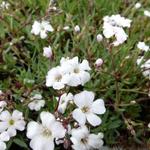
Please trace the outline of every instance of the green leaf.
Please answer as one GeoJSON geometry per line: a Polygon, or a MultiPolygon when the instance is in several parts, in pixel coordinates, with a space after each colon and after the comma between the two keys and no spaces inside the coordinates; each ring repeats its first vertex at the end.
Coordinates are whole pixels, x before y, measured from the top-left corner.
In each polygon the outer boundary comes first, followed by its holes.
{"type": "Polygon", "coordinates": [[[14,143],[23,148],[29,149],[28,148],[27,144],[23,141],[17,138],[16,137],[13,141],[14,143]]]}

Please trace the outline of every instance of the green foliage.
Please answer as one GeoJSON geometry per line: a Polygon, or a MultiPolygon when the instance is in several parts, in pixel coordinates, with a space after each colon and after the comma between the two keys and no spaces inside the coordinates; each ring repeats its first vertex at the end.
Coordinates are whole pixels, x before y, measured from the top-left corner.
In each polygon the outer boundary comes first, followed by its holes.
{"type": "MultiPolygon", "coordinates": [[[[37,113],[30,114],[28,110],[23,108],[26,107],[26,103],[22,105],[19,101],[22,96],[29,98],[29,93],[34,90],[38,90],[41,91],[46,101],[47,107],[49,111],[53,111],[57,104],[55,97],[58,93],[49,88],[45,88],[45,76],[50,68],[59,64],[59,61],[62,56],[69,57],[78,56],[88,59],[92,68],[91,75],[92,77],[90,82],[86,84],[85,89],[95,91],[97,98],[101,97],[105,100],[107,111],[107,113],[102,116],[103,124],[92,131],[96,133],[103,131],[105,136],[104,139],[106,145],[111,145],[119,143],[119,137],[129,137],[127,143],[132,141],[139,144],[148,142],[148,135],[149,131],[145,129],[150,120],[147,120],[150,116],[144,109],[150,109],[149,101],[145,103],[144,99],[148,99],[149,81],[143,77],[139,67],[136,65],[136,61],[140,53],[136,47],[137,41],[145,41],[150,44],[150,22],[149,18],[145,17],[142,12],[134,10],[134,5],[136,1],[132,0],[128,1],[124,0],[94,0],[96,1],[84,0],[77,1],[75,0],[58,0],[56,7],[60,8],[60,13],[49,13],[46,20],[49,20],[55,29],[55,33],[50,33],[48,38],[44,41],[37,36],[35,36],[30,33],[34,20],[40,20],[46,15],[46,11],[48,8],[49,0],[7,0],[10,4],[10,8],[0,12],[0,87],[6,94],[9,90],[12,95],[12,99],[17,102],[16,107],[24,112],[26,120],[30,115],[37,116],[37,113]],[[127,31],[129,36],[128,41],[124,44],[116,48],[113,48],[110,53],[105,40],[103,44],[96,41],[96,35],[102,32],[102,18],[106,15],[117,14],[119,13],[133,20],[131,30],[127,31]],[[43,57],[43,47],[47,46],[51,44],[54,55],[54,59],[50,61],[50,60],[43,57]],[[74,33],[72,29],[63,32],[62,28],[67,25],[74,27],[76,24],[80,25],[82,31],[78,35],[74,33]],[[99,70],[94,69],[94,63],[97,58],[102,58],[104,61],[103,67],[99,70]],[[134,136],[129,127],[130,125],[135,132],[134,136]],[[27,79],[35,81],[32,83],[25,82],[27,79]]],[[[27,142],[20,138],[15,138],[7,144],[10,145],[14,143],[21,148],[28,149],[27,142]]],[[[146,1],[143,1],[143,6],[150,8],[150,2],[146,1]]],[[[146,58],[150,57],[149,51],[145,56],[146,58]]]]}

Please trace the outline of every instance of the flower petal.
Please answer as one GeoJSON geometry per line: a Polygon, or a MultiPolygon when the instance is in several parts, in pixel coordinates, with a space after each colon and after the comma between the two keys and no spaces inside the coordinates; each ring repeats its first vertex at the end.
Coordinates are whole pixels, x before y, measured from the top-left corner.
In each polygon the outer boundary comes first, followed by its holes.
{"type": "Polygon", "coordinates": [[[97,99],[97,100],[93,102],[92,107],[92,112],[93,112],[97,114],[104,114],[106,110],[104,103],[105,102],[101,99],[97,99]]]}
{"type": "Polygon", "coordinates": [[[34,138],[34,137],[39,135],[42,131],[42,129],[43,129],[41,125],[34,121],[32,121],[28,123],[27,128],[27,137],[30,139],[34,138]]]}
{"type": "Polygon", "coordinates": [[[79,109],[78,108],[76,109],[72,112],[73,117],[80,125],[84,125],[86,121],[86,117],[84,113],[79,109]]]}
{"type": "Polygon", "coordinates": [[[42,123],[42,125],[48,128],[51,124],[54,124],[52,123],[56,120],[55,119],[54,115],[48,112],[42,111],[44,112],[41,112],[40,116],[42,123]]]}
{"type": "Polygon", "coordinates": [[[92,113],[87,113],[89,114],[86,114],[87,119],[89,123],[93,126],[97,126],[101,124],[102,121],[101,120],[98,116],[92,113]]]}

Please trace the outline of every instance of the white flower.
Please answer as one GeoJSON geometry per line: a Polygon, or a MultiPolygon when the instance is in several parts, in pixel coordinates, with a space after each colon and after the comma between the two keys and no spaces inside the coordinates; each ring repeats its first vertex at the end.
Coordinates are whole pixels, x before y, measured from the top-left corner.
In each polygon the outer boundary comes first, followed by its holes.
{"type": "Polygon", "coordinates": [[[62,95],[61,94],[60,100],[57,98],[59,101],[58,112],[59,112],[63,114],[65,111],[69,101],[73,100],[73,96],[72,93],[67,93],[69,94],[65,93],[62,95]]]}
{"type": "Polygon", "coordinates": [[[43,106],[44,108],[45,102],[45,100],[42,100],[42,95],[40,94],[35,94],[32,98],[31,96],[31,101],[28,105],[28,106],[30,109],[31,110],[39,111],[43,106]]]}
{"type": "Polygon", "coordinates": [[[60,122],[56,121],[55,116],[48,112],[43,112],[40,114],[40,118],[42,123],[38,123],[34,121],[29,122],[27,128],[27,136],[30,140],[31,138],[30,147],[34,150],[54,150],[54,139],[57,138],[63,138],[65,135],[66,130],[64,128],[60,122]]]}
{"type": "Polygon", "coordinates": [[[64,73],[63,69],[59,66],[56,67],[51,69],[48,73],[46,77],[46,86],[49,87],[53,87],[55,89],[59,90],[65,87],[65,85],[68,81],[69,79],[69,75],[64,73]]]}
{"type": "Polygon", "coordinates": [[[150,122],[148,125],[148,128],[150,128],[150,122]]]}
{"type": "Polygon", "coordinates": [[[39,111],[43,106],[44,108],[45,102],[44,100],[35,100],[31,102],[28,104],[28,106],[30,109],[31,110],[39,111]]]}
{"type": "Polygon", "coordinates": [[[14,110],[12,114],[12,116],[7,110],[2,112],[1,111],[0,118],[0,133],[5,132],[3,131],[7,131],[10,137],[12,137],[16,135],[16,130],[23,131],[25,128],[25,123],[22,112],[18,111],[19,110],[14,110]]]}
{"type": "Polygon", "coordinates": [[[140,4],[139,2],[135,4],[135,8],[138,9],[141,7],[141,2],[140,4]]]}
{"type": "Polygon", "coordinates": [[[101,42],[103,40],[103,36],[100,34],[99,34],[96,36],[97,42],[101,42]]]}
{"type": "Polygon", "coordinates": [[[75,57],[71,59],[67,58],[62,58],[60,61],[60,66],[53,68],[49,71],[46,77],[46,86],[50,87],[54,87],[52,88],[59,90],[65,87],[65,85],[72,86],[84,85],[84,84],[90,80],[90,75],[88,71],[91,69],[87,60],[83,60],[80,64],[78,57],[75,57]]]}
{"type": "Polygon", "coordinates": [[[149,78],[150,81],[150,59],[148,59],[145,63],[141,65],[141,67],[143,71],[142,72],[145,77],[149,78]]]}
{"type": "Polygon", "coordinates": [[[146,53],[149,49],[149,46],[147,45],[143,42],[138,42],[137,47],[141,50],[145,51],[146,53]]]}
{"type": "Polygon", "coordinates": [[[90,80],[90,74],[86,71],[89,71],[91,69],[87,60],[83,60],[82,63],[80,63],[78,57],[74,57],[74,58],[67,60],[61,61],[61,67],[65,69],[62,70],[65,70],[67,72],[68,69],[69,75],[70,80],[66,83],[68,84],[66,85],[73,86],[83,85],[90,80]]]}
{"type": "Polygon", "coordinates": [[[67,31],[68,30],[71,28],[69,26],[66,26],[62,28],[67,31]]]}
{"type": "Polygon", "coordinates": [[[8,133],[5,131],[1,133],[0,136],[0,150],[5,150],[6,148],[6,144],[5,143],[7,140],[8,142],[10,138],[8,133]]]}
{"type": "Polygon", "coordinates": [[[116,46],[117,46],[125,42],[126,41],[128,36],[123,29],[123,28],[127,27],[125,28],[130,28],[131,24],[131,20],[129,19],[125,19],[127,18],[122,17],[118,14],[119,15],[113,15],[109,17],[110,16],[106,16],[102,19],[104,20],[103,27],[104,31],[103,29],[103,33],[106,38],[110,38],[114,36],[116,37],[116,41],[113,42],[113,45],[116,46]]]}
{"type": "Polygon", "coordinates": [[[4,9],[8,9],[10,5],[8,2],[2,1],[1,5],[0,3],[0,8],[4,9]]]}
{"type": "Polygon", "coordinates": [[[77,25],[74,27],[74,31],[78,33],[79,31],[80,33],[80,27],[81,26],[77,25]]]}
{"type": "Polygon", "coordinates": [[[144,14],[145,16],[150,17],[150,11],[146,10],[145,9],[144,14]]]}
{"type": "Polygon", "coordinates": [[[48,57],[46,58],[51,58],[52,56],[52,50],[50,46],[48,47],[44,47],[43,50],[43,56],[48,57]]]}
{"type": "Polygon", "coordinates": [[[32,33],[36,35],[40,35],[41,38],[44,39],[47,37],[47,32],[52,32],[55,30],[53,28],[48,21],[41,21],[43,22],[34,21],[34,25],[33,23],[31,32],[32,33]]]}
{"type": "Polygon", "coordinates": [[[126,34],[122,28],[118,27],[114,27],[115,31],[114,31],[116,39],[117,40],[113,42],[114,46],[117,46],[123,43],[127,40],[128,35],[126,34]]]}
{"type": "Polygon", "coordinates": [[[98,58],[95,63],[95,64],[97,68],[101,67],[102,63],[103,65],[103,60],[100,58],[98,58]]]}
{"type": "Polygon", "coordinates": [[[0,112],[4,111],[3,110],[7,105],[8,104],[4,101],[0,101],[0,112]]]}
{"type": "Polygon", "coordinates": [[[84,91],[80,93],[75,95],[74,98],[74,102],[78,108],[75,109],[72,114],[74,119],[81,125],[84,125],[86,122],[86,118],[87,120],[92,126],[96,126],[101,124],[101,119],[95,114],[104,114],[106,110],[104,105],[104,101],[102,99],[98,99],[93,102],[95,96],[93,92],[85,91],[84,91]]]}
{"type": "Polygon", "coordinates": [[[103,144],[103,139],[102,141],[103,135],[103,133],[99,133],[98,135],[94,134],[90,134],[86,126],[81,126],[83,127],[80,127],[76,129],[72,129],[71,134],[72,135],[71,138],[72,144],[73,142],[72,148],[75,150],[90,150],[99,149],[101,148],[103,144]]]}

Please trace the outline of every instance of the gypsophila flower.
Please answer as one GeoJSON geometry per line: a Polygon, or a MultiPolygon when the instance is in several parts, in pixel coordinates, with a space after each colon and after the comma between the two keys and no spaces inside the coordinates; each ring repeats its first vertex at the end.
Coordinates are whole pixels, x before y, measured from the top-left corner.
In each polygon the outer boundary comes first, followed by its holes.
{"type": "Polygon", "coordinates": [[[103,33],[106,38],[110,38],[114,36],[116,37],[116,41],[113,42],[113,45],[116,46],[117,46],[125,42],[126,41],[128,36],[123,29],[123,28],[127,27],[125,28],[130,28],[131,24],[131,20],[129,19],[125,19],[127,18],[121,17],[118,13],[117,15],[107,16],[104,17],[103,20],[104,21],[103,26],[103,33]]]}
{"type": "Polygon", "coordinates": [[[25,123],[24,118],[22,112],[18,111],[19,110],[14,110],[12,114],[12,115],[6,110],[2,112],[1,111],[0,118],[0,133],[5,132],[3,131],[7,131],[10,137],[12,137],[16,135],[16,130],[23,131],[25,128],[25,123]]]}
{"type": "Polygon", "coordinates": [[[90,134],[87,127],[86,126],[82,126],[76,129],[72,129],[71,134],[72,135],[71,138],[72,144],[73,142],[72,148],[75,150],[90,150],[99,149],[101,148],[103,144],[103,139],[102,141],[103,135],[103,133],[100,133],[96,135],[97,134],[90,134]]]}
{"type": "Polygon", "coordinates": [[[104,101],[102,99],[98,99],[94,101],[93,101],[95,96],[93,92],[85,91],[84,91],[80,93],[75,95],[74,98],[74,102],[78,108],[75,109],[72,113],[74,119],[81,125],[85,125],[86,121],[87,120],[92,126],[96,126],[100,125],[102,121],[101,121],[100,117],[99,117],[95,114],[104,114],[106,110],[104,105],[104,101]]]}
{"type": "Polygon", "coordinates": [[[62,95],[61,94],[60,100],[58,97],[57,100],[59,101],[58,112],[63,114],[64,113],[69,102],[69,101],[73,100],[73,96],[72,93],[67,93],[69,94],[65,93],[62,95]]]}
{"type": "Polygon", "coordinates": [[[76,33],[80,32],[80,26],[78,25],[77,24],[74,28],[74,30],[76,33]]]}
{"type": "Polygon", "coordinates": [[[137,47],[141,50],[145,51],[146,53],[149,49],[149,46],[147,45],[143,42],[138,42],[137,47]]]}
{"type": "Polygon", "coordinates": [[[49,71],[46,77],[46,86],[49,87],[53,87],[55,89],[59,90],[65,87],[65,85],[72,86],[84,85],[84,84],[90,80],[90,75],[88,71],[91,69],[87,60],[83,60],[80,64],[78,56],[71,59],[67,58],[62,58],[60,62],[60,66],[53,68],[49,71]]]}
{"type": "Polygon", "coordinates": [[[97,42],[101,42],[103,40],[103,36],[100,34],[99,34],[96,36],[97,42]]]}
{"type": "Polygon", "coordinates": [[[43,112],[40,114],[40,118],[42,123],[38,123],[34,121],[30,121],[27,126],[27,136],[30,140],[31,138],[30,147],[34,150],[54,150],[54,140],[55,138],[59,139],[64,137],[66,131],[60,122],[56,121],[55,116],[48,112],[43,112]]]}
{"type": "Polygon", "coordinates": [[[150,59],[148,59],[145,63],[141,65],[141,69],[144,70],[142,72],[145,77],[147,77],[150,81],[150,59]]]}
{"type": "Polygon", "coordinates": [[[59,90],[65,87],[65,85],[69,80],[69,75],[64,73],[63,69],[59,66],[56,67],[51,69],[48,73],[46,77],[46,86],[49,87],[53,87],[55,89],[59,90]]]}
{"type": "Polygon", "coordinates": [[[98,58],[95,63],[96,67],[97,68],[101,67],[103,63],[103,59],[99,58],[98,58]]]}
{"type": "Polygon", "coordinates": [[[39,111],[43,106],[44,108],[45,102],[46,101],[42,99],[42,95],[40,94],[35,94],[32,98],[31,96],[31,101],[28,105],[28,106],[30,109],[31,110],[39,111]]]}
{"type": "Polygon", "coordinates": [[[141,8],[141,3],[137,2],[139,3],[136,3],[134,7],[137,9],[141,8]]]}
{"type": "Polygon", "coordinates": [[[34,25],[33,23],[31,33],[36,35],[40,35],[41,38],[44,39],[47,37],[47,32],[53,32],[54,30],[50,23],[47,21],[37,22],[39,21],[34,21],[34,25]]]}
{"type": "Polygon", "coordinates": [[[144,14],[145,16],[150,17],[150,11],[146,10],[145,9],[144,14]]]}
{"type": "Polygon", "coordinates": [[[3,9],[9,9],[10,4],[8,2],[2,1],[1,5],[0,3],[0,8],[3,9]]]}
{"type": "Polygon", "coordinates": [[[44,47],[43,50],[43,56],[49,58],[53,57],[52,56],[52,50],[50,46],[48,47],[44,47]]]}

